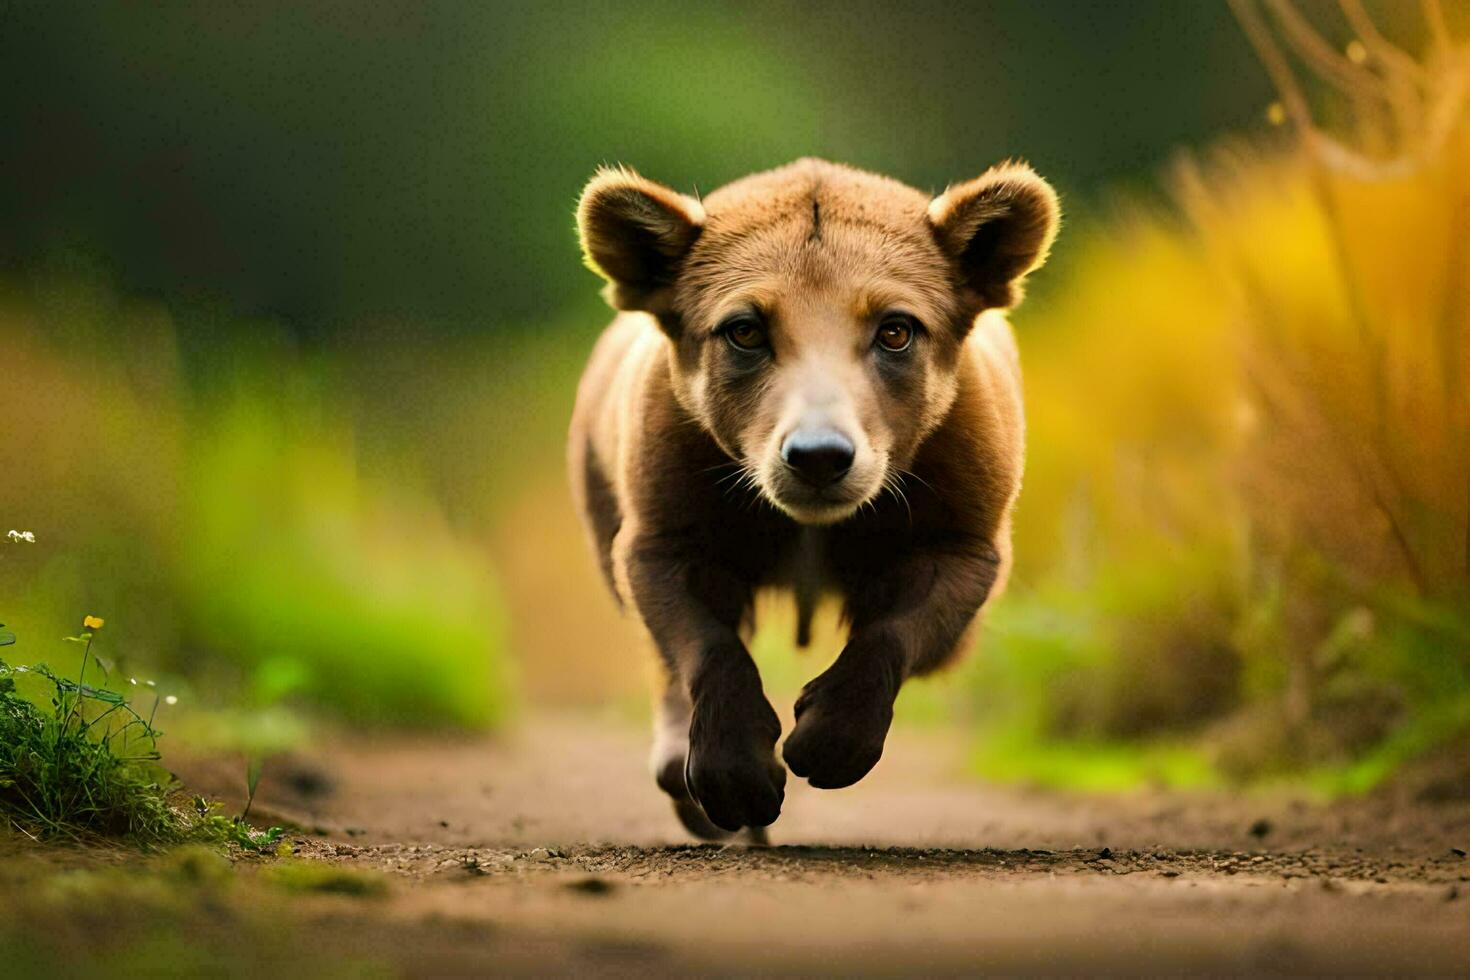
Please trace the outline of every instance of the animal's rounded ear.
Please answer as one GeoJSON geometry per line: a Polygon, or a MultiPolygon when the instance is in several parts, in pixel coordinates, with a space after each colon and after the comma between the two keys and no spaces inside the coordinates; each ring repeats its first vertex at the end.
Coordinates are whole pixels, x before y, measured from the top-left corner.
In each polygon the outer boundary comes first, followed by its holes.
{"type": "Polygon", "coordinates": [[[594,175],[582,194],[576,214],[585,263],[610,283],[603,294],[616,309],[666,312],[669,291],[683,259],[701,231],[705,218],[701,202],[623,168],[603,168],[594,175]]]}
{"type": "Polygon", "coordinates": [[[1011,307],[1021,300],[1024,277],[1044,263],[1056,233],[1061,215],[1056,192],[1026,164],[1013,162],[994,166],[977,178],[949,188],[929,204],[928,217],[939,243],[955,262],[965,288],[977,295],[981,308],[1011,307]]]}

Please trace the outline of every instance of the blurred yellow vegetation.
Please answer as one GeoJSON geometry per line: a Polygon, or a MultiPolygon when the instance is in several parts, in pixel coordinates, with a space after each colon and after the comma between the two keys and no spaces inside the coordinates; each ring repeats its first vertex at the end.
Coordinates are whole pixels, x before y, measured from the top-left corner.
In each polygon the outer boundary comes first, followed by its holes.
{"type": "Polygon", "coordinates": [[[1470,726],[1470,142],[1470,52],[1434,31],[1435,48],[1422,64],[1391,47],[1351,1],[1342,8],[1363,36],[1345,57],[1335,54],[1288,2],[1268,0],[1269,23],[1251,2],[1232,3],[1282,93],[1278,113],[1293,124],[1289,143],[1228,145],[1176,167],[1175,196],[1185,220],[1135,206],[1080,248],[1077,274],[1048,307],[1019,316],[1027,369],[1031,457],[1018,521],[1017,584],[981,654],[976,690],[1008,718],[980,761],[986,770],[1078,781],[1072,746],[1147,735],[1165,746],[1199,735],[1195,764],[1161,769],[1146,752],[1114,770],[1120,783],[1152,777],[1184,782],[1279,769],[1308,769],[1329,789],[1362,789],[1416,754],[1470,726]],[[1310,106],[1336,96],[1347,103],[1339,136],[1317,127],[1310,106]],[[1327,83],[1325,93],[1306,88],[1287,53],[1327,83]]]}

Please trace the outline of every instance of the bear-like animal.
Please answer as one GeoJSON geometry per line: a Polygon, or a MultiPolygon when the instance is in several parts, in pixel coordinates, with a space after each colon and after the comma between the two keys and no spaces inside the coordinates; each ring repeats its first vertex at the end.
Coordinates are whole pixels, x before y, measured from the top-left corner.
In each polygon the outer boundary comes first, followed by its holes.
{"type": "Polygon", "coordinates": [[[864,777],[880,758],[901,683],[952,661],[1010,566],[1010,516],[1021,482],[1024,446],[1020,367],[1006,311],[1019,301],[1024,278],[1043,263],[1057,231],[1060,207],[1052,188],[1023,163],[1004,163],[933,198],[891,179],[813,158],[732,182],[699,201],[624,169],[599,170],[583,194],[576,214],[586,263],[608,281],[603,295],[618,312],[595,346],[578,391],[569,440],[570,481],[599,563],[617,599],[641,617],[661,657],[667,683],[659,700],[652,770],[690,832],[709,839],[775,822],[784,799],[785,768],[819,788],[845,787],[864,777]],[[806,645],[813,606],[826,593],[839,597],[849,635],[836,662],[802,689],[780,761],[774,751],[782,729],[745,644],[757,589],[790,588],[798,604],[798,644],[806,645]]]}

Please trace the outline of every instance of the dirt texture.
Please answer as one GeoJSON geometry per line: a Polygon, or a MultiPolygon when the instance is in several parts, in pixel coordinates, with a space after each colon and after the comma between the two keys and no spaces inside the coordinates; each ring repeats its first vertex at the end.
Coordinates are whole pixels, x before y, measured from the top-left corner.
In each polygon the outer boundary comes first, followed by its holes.
{"type": "MultiPolygon", "coordinates": [[[[769,846],[689,844],[646,770],[644,733],[614,720],[541,715],[500,740],[344,741],[274,765],[257,800],[258,814],[302,828],[294,838],[301,854],[387,873],[394,884],[383,901],[324,905],[314,932],[376,951],[403,975],[505,972],[768,974],[1139,973],[1457,973],[1470,963],[1470,811],[1462,772],[1435,773],[1369,799],[1326,805],[1280,797],[1154,792],[1115,796],[1087,796],[988,786],[964,774],[954,732],[896,729],[877,771],[855,788],[827,793],[793,782],[769,846]]],[[[198,788],[237,797],[238,766],[204,760],[184,764],[182,775],[198,788]]]]}

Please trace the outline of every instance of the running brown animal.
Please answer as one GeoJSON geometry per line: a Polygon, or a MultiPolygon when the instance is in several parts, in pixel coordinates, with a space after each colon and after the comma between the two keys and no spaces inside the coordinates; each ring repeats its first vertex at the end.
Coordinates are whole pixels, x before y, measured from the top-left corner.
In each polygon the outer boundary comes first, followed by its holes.
{"type": "Polygon", "coordinates": [[[1058,199],[1048,184],[1022,163],[1005,163],[932,199],[892,179],[807,158],[730,184],[700,201],[621,168],[599,171],[581,197],[577,218],[586,262],[608,281],[604,296],[619,312],[597,344],[580,385],[569,439],[572,486],[606,578],[621,603],[632,606],[648,629],[666,667],[653,756],[654,775],[690,831],[704,837],[769,825],[779,816],[787,774],[774,750],[782,729],[745,645],[757,589],[788,587],[799,605],[798,643],[806,645],[812,608],[823,593],[839,596],[850,633],[832,667],[806,685],[795,705],[796,725],[783,746],[785,765],[818,788],[844,787],[861,779],[880,759],[900,684],[950,662],[965,645],[982,605],[1001,587],[1010,561],[1010,516],[1023,472],[1023,420],[1019,363],[1005,311],[1020,299],[1023,278],[1044,261],[1059,223],[1058,199]]]}

